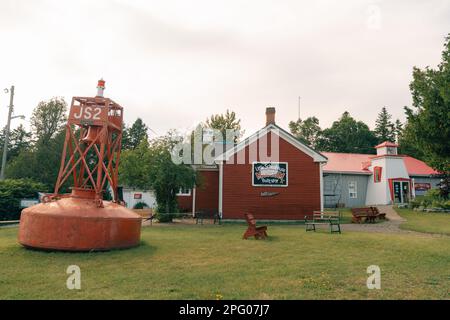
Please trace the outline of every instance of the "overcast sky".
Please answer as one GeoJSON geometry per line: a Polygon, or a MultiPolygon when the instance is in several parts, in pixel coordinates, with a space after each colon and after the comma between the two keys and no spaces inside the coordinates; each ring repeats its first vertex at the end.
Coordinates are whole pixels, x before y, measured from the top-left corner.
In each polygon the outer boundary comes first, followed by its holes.
{"type": "MultiPolygon", "coordinates": [[[[133,1],[129,0],[87,1],[0,0],[0,89],[16,85],[15,112],[28,117],[23,123],[28,126],[31,113],[37,102],[61,95],[69,102],[72,96],[95,96],[97,80],[102,76],[106,81],[106,95],[125,107],[125,120],[128,125],[139,116],[159,135],[174,127],[183,131],[206,119],[210,114],[223,112],[228,108],[234,110],[241,119],[247,135],[264,126],[266,106],[276,107],[278,124],[286,128],[288,121],[298,118],[298,96],[301,96],[301,117],[317,116],[322,127],[327,127],[346,110],[372,128],[379,109],[384,105],[397,118],[404,120],[403,106],[411,103],[409,88],[413,66],[435,66],[439,63],[445,35],[450,31],[450,0],[414,1],[264,1],[216,1],[212,0],[198,1],[133,1]]],[[[9,96],[0,90],[0,126],[5,125],[9,96]]],[[[22,122],[16,119],[13,126],[22,122]]]]}

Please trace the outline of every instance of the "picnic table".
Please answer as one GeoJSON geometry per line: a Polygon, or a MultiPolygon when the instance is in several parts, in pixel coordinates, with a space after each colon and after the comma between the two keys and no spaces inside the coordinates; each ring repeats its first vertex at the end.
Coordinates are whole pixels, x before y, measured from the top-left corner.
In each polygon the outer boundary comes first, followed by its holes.
{"type": "Polygon", "coordinates": [[[384,213],[380,213],[377,207],[364,207],[362,208],[353,208],[351,209],[352,215],[352,222],[355,223],[362,223],[364,218],[364,222],[373,223],[375,223],[377,218],[381,220],[382,219],[386,219],[386,214],[384,213]]]}

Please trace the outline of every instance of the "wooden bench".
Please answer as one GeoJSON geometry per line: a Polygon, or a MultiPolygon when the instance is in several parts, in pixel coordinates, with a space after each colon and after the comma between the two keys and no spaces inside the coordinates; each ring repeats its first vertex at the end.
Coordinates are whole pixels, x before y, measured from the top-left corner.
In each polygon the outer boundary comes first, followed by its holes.
{"type": "Polygon", "coordinates": [[[243,239],[249,239],[247,238],[254,236],[256,240],[257,239],[266,239],[267,237],[267,226],[257,226],[256,224],[256,220],[253,215],[254,214],[246,213],[245,216],[246,222],[247,220],[248,227],[246,231],[243,236],[243,239]]]}
{"type": "Polygon", "coordinates": [[[200,224],[203,224],[203,220],[206,219],[210,219],[214,220],[214,224],[216,224],[217,221],[220,226],[221,222],[221,218],[220,215],[217,210],[201,210],[203,211],[199,211],[195,212],[195,216],[196,222],[197,225],[200,221],[200,224]]]}
{"type": "Polygon", "coordinates": [[[377,207],[365,207],[363,208],[353,208],[351,209],[352,215],[352,222],[355,223],[362,223],[364,218],[364,222],[372,223],[376,223],[375,222],[377,218],[381,220],[381,219],[385,220],[386,218],[386,214],[384,213],[380,213],[377,207]]]}
{"type": "Polygon", "coordinates": [[[386,213],[381,213],[377,207],[371,207],[372,210],[376,217],[380,220],[386,220],[386,213]]]}
{"type": "Polygon", "coordinates": [[[316,225],[329,225],[330,229],[330,233],[341,233],[340,222],[341,218],[341,214],[339,211],[336,213],[318,211],[314,211],[312,215],[308,215],[304,217],[305,223],[305,231],[316,231],[316,225]]]}
{"type": "Polygon", "coordinates": [[[373,212],[371,208],[369,207],[364,207],[362,208],[353,208],[351,209],[352,215],[352,223],[362,223],[364,218],[364,222],[366,222],[370,220],[369,217],[373,215],[373,212]]]}

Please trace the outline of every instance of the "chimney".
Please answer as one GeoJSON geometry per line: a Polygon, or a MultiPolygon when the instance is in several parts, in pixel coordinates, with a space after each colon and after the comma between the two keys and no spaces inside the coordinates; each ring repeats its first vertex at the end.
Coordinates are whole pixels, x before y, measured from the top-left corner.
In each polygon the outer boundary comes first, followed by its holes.
{"type": "Polygon", "coordinates": [[[105,88],[105,81],[102,79],[101,78],[98,82],[97,89],[97,97],[103,97],[103,93],[105,88]]]}
{"type": "Polygon", "coordinates": [[[266,110],[266,126],[270,124],[275,124],[275,108],[273,107],[267,107],[266,110]]]}

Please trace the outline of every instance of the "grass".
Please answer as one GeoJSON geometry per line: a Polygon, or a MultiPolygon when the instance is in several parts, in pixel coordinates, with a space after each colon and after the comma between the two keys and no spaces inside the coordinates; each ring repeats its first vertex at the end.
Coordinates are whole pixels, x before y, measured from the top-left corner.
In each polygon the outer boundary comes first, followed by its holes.
{"type": "Polygon", "coordinates": [[[142,245],[134,249],[92,253],[41,252],[24,249],[16,243],[17,228],[0,228],[0,299],[215,299],[217,294],[226,299],[450,299],[450,239],[426,235],[365,233],[347,232],[340,235],[324,232],[306,233],[303,227],[298,225],[269,226],[270,241],[241,240],[245,227],[241,225],[169,225],[142,228],[142,245]],[[66,285],[68,265],[78,265],[81,269],[81,290],[67,290],[66,285]],[[367,267],[374,264],[381,267],[381,290],[367,290],[367,267]]]}
{"type": "Polygon", "coordinates": [[[407,220],[406,222],[400,225],[401,229],[409,230],[426,233],[434,233],[439,234],[450,235],[450,213],[435,213],[421,212],[415,211],[408,209],[402,209],[396,208],[396,210],[401,216],[407,220]]]}

